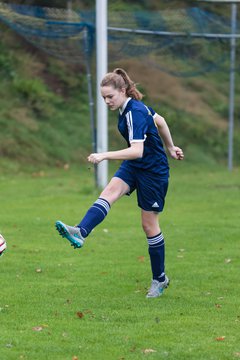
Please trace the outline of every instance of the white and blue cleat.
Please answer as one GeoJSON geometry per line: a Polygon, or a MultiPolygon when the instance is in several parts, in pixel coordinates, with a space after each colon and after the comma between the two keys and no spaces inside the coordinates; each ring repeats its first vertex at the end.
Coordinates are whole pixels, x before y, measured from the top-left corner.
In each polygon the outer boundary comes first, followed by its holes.
{"type": "Polygon", "coordinates": [[[170,281],[167,276],[165,276],[165,280],[164,282],[160,282],[156,280],[153,279],[151,285],[151,286],[146,296],[148,298],[155,298],[161,296],[163,294],[164,290],[165,289],[169,286],[170,282],[170,281]]]}
{"type": "Polygon", "coordinates": [[[81,233],[79,228],[67,225],[60,221],[57,221],[55,225],[57,230],[62,237],[67,239],[71,244],[74,248],[81,248],[84,244],[85,239],[84,238],[81,233]]]}

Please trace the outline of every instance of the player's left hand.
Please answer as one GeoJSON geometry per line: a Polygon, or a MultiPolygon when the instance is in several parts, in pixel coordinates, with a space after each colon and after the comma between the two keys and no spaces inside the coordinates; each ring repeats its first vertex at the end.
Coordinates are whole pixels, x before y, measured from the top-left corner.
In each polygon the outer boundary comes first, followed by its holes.
{"type": "Polygon", "coordinates": [[[183,160],[184,158],[184,154],[182,149],[176,146],[171,147],[173,148],[168,149],[169,153],[171,157],[177,160],[183,160]]]}

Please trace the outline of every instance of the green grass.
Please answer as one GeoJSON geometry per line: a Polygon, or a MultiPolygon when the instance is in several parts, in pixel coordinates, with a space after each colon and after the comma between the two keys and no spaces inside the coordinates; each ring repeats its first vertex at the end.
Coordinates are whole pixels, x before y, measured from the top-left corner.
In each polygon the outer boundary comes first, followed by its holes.
{"type": "Polygon", "coordinates": [[[0,211],[0,229],[8,241],[8,250],[0,260],[1,293],[0,300],[0,348],[1,360],[29,359],[34,360],[72,360],[119,359],[223,360],[235,359],[240,357],[239,264],[240,257],[239,242],[239,209],[240,177],[239,169],[230,173],[224,168],[204,169],[194,168],[186,163],[174,163],[165,211],[161,216],[161,224],[166,240],[166,268],[172,284],[159,299],[146,299],[145,295],[151,278],[146,242],[140,223],[140,211],[136,206],[135,196],[122,198],[112,209],[105,221],[94,230],[83,249],[74,251],[66,241],[58,236],[54,228],[54,221],[59,219],[72,224],[77,223],[98,195],[93,186],[93,177],[85,167],[65,171],[60,169],[37,174],[0,175],[1,204],[0,211]]]}

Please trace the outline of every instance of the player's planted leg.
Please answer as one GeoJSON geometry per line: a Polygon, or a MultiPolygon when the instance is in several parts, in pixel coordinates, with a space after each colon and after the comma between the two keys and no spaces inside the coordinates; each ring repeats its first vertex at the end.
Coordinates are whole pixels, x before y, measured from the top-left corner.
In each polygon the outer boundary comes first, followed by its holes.
{"type": "Polygon", "coordinates": [[[165,274],[165,244],[163,234],[159,233],[158,235],[151,237],[147,237],[149,247],[149,251],[152,273],[153,277],[152,284],[148,293],[146,297],[157,297],[163,294],[163,290],[169,285],[169,280],[165,274]]]}

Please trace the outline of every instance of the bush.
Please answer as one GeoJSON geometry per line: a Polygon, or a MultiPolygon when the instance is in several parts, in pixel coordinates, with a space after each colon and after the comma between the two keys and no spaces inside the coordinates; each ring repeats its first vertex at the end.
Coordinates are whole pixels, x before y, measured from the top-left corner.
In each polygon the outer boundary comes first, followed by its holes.
{"type": "Polygon", "coordinates": [[[36,78],[32,79],[25,79],[17,77],[13,81],[14,90],[25,100],[35,113],[41,117],[47,117],[52,115],[54,111],[54,105],[61,103],[61,98],[48,90],[46,86],[41,79],[36,78]]]}
{"type": "Polygon", "coordinates": [[[13,78],[15,74],[14,67],[14,62],[12,57],[11,54],[10,54],[6,52],[4,47],[0,43],[0,73],[1,77],[13,78]]]}

